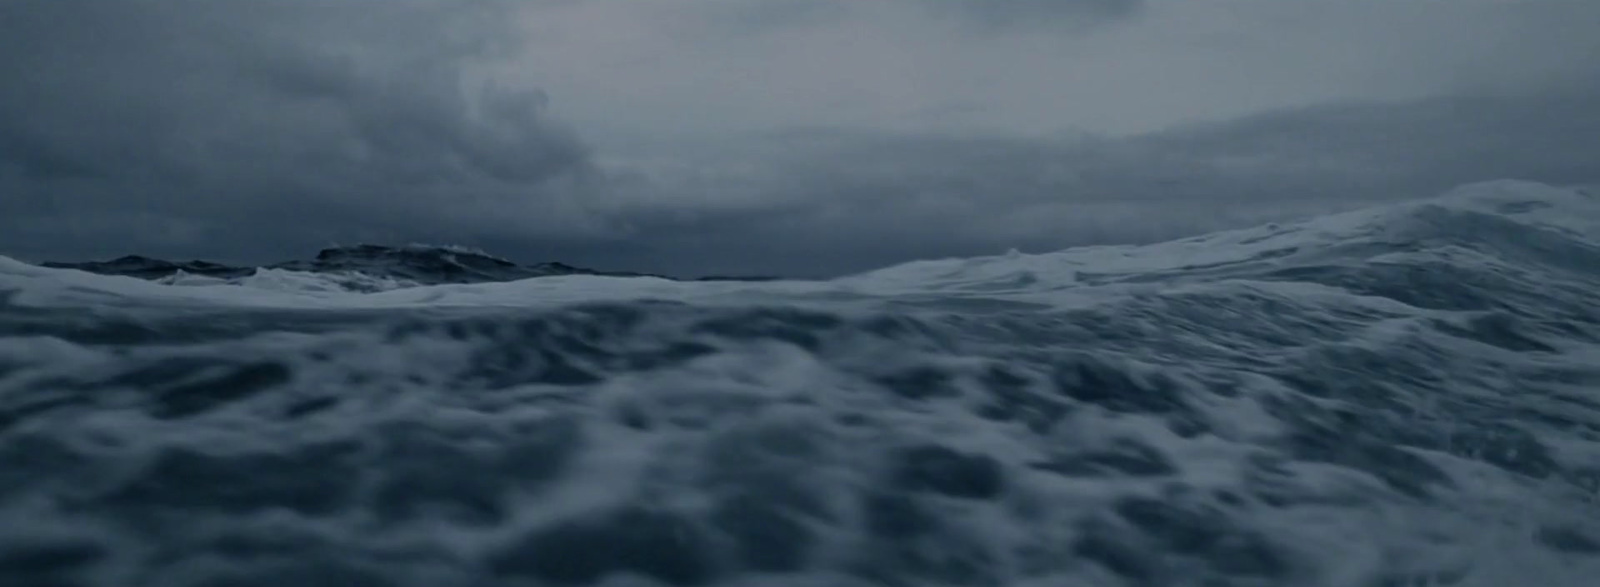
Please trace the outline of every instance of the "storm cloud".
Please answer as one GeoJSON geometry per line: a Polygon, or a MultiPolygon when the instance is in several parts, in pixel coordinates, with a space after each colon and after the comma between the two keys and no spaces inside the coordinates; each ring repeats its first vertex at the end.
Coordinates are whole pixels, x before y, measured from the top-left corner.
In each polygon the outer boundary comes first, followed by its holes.
{"type": "Polygon", "coordinates": [[[860,270],[911,258],[1001,253],[1013,247],[1037,253],[1077,245],[1150,242],[1433,195],[1465,183],[1506,178],[1531,178],[1562,185],[1600,184],[1600,90],[1600,86],[1533,93],[1442,97],[1401,103],[1349,103],[1292,109],[1126,137],[1083,135],[1035,137],[916,134],[831,130],[769,134],[705,146],[698,156],[614,179],[640,197],[628,211],[636,242],[673,243],[679,248],[656,251],[633,262],[691,271],[695,263],[677,264],[676,259],[727,261],[727,271],[761,268],[761,258],[784,258],[793,272],[822,275],[860,270]]]}
{"type": "Polygon", "coordinates": [[[236,255],[315,240],[478,235],[528,228],[554,234],[590,229],[581,199],[589,155],[574,133],[544,117],[545,97],[538,92],[506,89],[472,79],[472,63],[514,50],[518,38],[503,18],[506,2],[435,2],[334,3],[289,0],[60,2],[24,0],[0,5],[0,84],[0,207],[6,248],[65,254],[104,253],[121,248],[236,255]]]}
{"type": "Polygon", "coordinates": [[[0,5],[0,119],[0,255],[60,259],[132,253],[247,261],[302,256],[327,243],[463,243],[527,261],[558,260],[603,268],[670,272],[832,275],[918,258],[1151,241],[1434,194],[1462,183],[1510,177],[1570,185],[1600,183],[1600,4],[1549,1],[1424,3],[1348,0],[1153,3],[1130,0],[885,1],[797,0],[589,0],[343,3],[284,0],[62,2],[15,0],[0,5]]]}
{"type": "Polygon", "coordinates": [[[1064,25],[1080,30],[1134,16],[1144,7],[1144,0],[953,0],[946,2],[927,2],[919,3],[923,8],[972,20],[983,25],[1004,28],[1031,25],[1059,26],[1064,25]]]}

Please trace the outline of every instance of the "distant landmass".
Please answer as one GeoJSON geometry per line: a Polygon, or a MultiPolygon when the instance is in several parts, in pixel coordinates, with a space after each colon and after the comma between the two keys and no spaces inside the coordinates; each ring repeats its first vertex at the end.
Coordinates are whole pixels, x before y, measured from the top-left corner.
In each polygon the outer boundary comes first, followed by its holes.
{"type": "Polygon", "coordinates": [[[262,266],[234,266],[199,260],[178,262],[135,255],[125,256],[107,261],[69,262],[46,262],[39,265],[52,268],[75,269],[105,275],[120,275],[152,280],[170,277],[181,273],[227,279],[246,277],[263,268],[334,274],[357,272],[374,277],[402,280],[427,285],[499,282],[563,275],[587,275],[629,277],[652,277],[688,281],[768,281],[780,278],[772,276],[706,276],[687,278],[644,273],[602,271],[553,262],[525,265],[466,248],[415,245],[393,246],[365,244],[323,249],[313,259],[288,261],[262,266]]]}

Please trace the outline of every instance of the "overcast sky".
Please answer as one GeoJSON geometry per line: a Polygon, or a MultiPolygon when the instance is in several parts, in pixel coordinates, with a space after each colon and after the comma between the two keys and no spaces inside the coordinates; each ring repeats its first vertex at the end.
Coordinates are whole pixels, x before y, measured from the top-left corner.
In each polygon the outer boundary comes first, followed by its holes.
{"type": "Polygon", "coordinates": [[[472,245],[513,259],[675,273],[839,274],[917,258],[1050,250],[1078,244],[1144,242],[1436,193],[1460,183],[1509,177],[1570,185],[1600,183],[1600,4],[1579,0],[350,0],[2,0],[0,12],[0,254],[33,260],[99,258],[129,253],[248,262],[302,258],[329,244],[430,242],[472,245]]]}

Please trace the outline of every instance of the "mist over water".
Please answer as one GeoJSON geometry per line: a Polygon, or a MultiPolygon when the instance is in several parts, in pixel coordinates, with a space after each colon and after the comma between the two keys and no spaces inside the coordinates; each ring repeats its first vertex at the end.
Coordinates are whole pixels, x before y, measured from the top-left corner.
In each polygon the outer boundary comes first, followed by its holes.
{"type": "Polygon", "coordinates": [[[571,273],[478,283],[364,273],[358,263],[324,271],[277,268],[143,280],[0,260],[0,585],[36,586],[1010,585],[1399,587],[1417,585],[1591,585],[1600,566],[1600,196],[1520,181],[1466,186],[1436,199],[1160,244],[919,262],[828,281],[700,282],[571,273]]]}

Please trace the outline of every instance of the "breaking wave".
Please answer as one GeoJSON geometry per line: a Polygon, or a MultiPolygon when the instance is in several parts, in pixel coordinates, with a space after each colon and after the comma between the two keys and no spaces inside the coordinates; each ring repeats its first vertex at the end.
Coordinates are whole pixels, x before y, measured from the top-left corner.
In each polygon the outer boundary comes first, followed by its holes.
{"type": "Polygon", "coordinates": [[[291,269],[146,280],[0,261],[0,584],[112,586],[929,585],[1157,585],[1230,586],[1589,585],[1600,569],[1600,229],[1600,198],[1521,181],[1471,185],[1432,200],[1146,246],[919,262],[829,281],[688,282],[649,277],[558,275],[511,282],[421,284],[352,272],[336,277],[291,269]]]}

